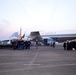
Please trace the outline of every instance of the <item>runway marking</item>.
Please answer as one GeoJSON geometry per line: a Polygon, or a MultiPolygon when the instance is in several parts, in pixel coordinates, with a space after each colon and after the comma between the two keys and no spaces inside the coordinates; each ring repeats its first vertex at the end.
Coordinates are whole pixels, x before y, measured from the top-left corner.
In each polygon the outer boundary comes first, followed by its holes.
{"type": "Polygon", "coordinates": [[[9,62],[7,63],[0,63],[0,65],[7,65],[18,64],[22,64],[24,62],[9,62]]]}
{"type": "Polygon", "coordinates": [[[31,62],[29,63],[32,64],[33,64],[39,53],[39,50],[38,50],[35,55],[31,62]]]}
{"type": "Polygon", "coordinates": [[[39,51],[38,49],[34,57],[30,62],[30,67],[28,64],[28,68],[29,70],[32,66],[39,53],[39,51]]]}
{"type": "Polygon", "coordinates": [[[36,68],[45,68],[54,67],[58,67],[67,66],[71,66],[76,65],[76,64],[59,64],[61,65],[57,65],[45,66],[41,66],[36,68]]]}
{"type": "MultiPolygon", "coordinates": [[[[43,66],[39,67],[41,66],[37,67],[28,68],[24,68],[20,69],[22,68],[16,69],[9,70],[11,69],[7,70],[0,71],[0,73],[3,72],[11,72],[15,71],[13,72],[18,71],[29,70],[33,69],[31,70],[35,69],[44,68],[48,68],[57,67],[68,66],[72,66],[76,65],[76,64],[62,64],[58,65],[54,65],[48,66],[43,66]]],[[[37,64],[35,65],[39,65],[41,64],[37,64]]],[[[25,63],[25,65],[26,65],[26,64],[25,63]]],[[[31,65],[31,64],[30,63],[30,65],[31,65]]]]}
{"type": "Polygon", "coordinates": [[[23,64],[26,65],[41,65],[39,64],[23,64]]]}

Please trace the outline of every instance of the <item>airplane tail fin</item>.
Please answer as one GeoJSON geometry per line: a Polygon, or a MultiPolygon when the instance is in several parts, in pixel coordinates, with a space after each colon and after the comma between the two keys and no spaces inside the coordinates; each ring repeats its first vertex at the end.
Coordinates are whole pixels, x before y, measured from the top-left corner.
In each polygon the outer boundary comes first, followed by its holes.
{"type": "Polygon", "coordinates": [[[25,34],[22,34],[24,35],[20,38],[24,38],[25,36],[25,34]]]}
{"type": "Polygon", "coordinates": [[[21,40],[22,36],[22,29],[20,27],[20,32],[18,36],[18,40],[21,40]]]}

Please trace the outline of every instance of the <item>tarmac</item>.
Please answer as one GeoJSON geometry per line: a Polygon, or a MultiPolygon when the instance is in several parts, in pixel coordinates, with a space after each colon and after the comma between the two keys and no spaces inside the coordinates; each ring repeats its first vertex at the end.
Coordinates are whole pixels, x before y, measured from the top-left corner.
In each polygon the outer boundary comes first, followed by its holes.
{"type": "Polygon", "coordinates": [[[75,49],[74,51],[72,50],[68,51],[63,49],[62,45],[58,45],[54,48],[53,48],[49,46],[39,46],[37,50],[36,47],[31,47],[31,49],[29,50],[20,50],[4,49],[0,49],[0,75],[76,75],[76,53],[75,49]]]}

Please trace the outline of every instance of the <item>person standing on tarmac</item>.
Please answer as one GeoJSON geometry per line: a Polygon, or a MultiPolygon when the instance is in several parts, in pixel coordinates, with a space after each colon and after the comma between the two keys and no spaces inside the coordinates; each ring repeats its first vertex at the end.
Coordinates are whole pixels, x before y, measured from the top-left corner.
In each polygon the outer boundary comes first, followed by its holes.
{"type": "Polygon", "coordinates": [[[15,50],[16,48],[16,40],[11,40],[12,45],[12,49],[15,50]]]}
{"type": "Polygon", "coordinates": [[[53,43],[53,48],[55,48],[55,40],[53,43]]]}
{"type": "Polygon", "coordinates": [[[66,40],[63,44],[64,50],[66,50],[67,46],[66,40]]]}
{"type": "Polygon", "coordinates": [[[38,40],[36,40],[36,49],[38,49],[38,40]]]}
{"type": "Polygon", "coordinates": [[[28,49],[30,49],[31,41],[29,39],[28,44],[28,49]]]}

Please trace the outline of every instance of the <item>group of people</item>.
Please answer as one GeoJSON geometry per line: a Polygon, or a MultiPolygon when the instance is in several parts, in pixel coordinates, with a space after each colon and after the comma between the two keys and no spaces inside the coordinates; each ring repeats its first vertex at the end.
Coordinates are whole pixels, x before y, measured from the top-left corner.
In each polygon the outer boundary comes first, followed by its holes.
{"type": "MultiPolygon", "coordinates": [[[[12,48],[12,49],[16,50],[15,49],[21,50],[26,49],[30,49],[31,43],[31,41],[29,40],[23,41],[25,40],[11,40],[12,48]]],[[[69,40],[71,41],[68,40],[63,43],[64,50],[76,50],[76,40],[69,40]]],[[[50,46],[55,48],[55,42],[52,42],[51,44],[52,45],[50,46]]],[[[38,49],[38,40],[34,41],[36,42],[36,49],[38,49]]]]}
{"type": "Polygon", "coordinates": [[[68,40],[63,43],[64,50],[76,50],[76,40],[68,40]]]}
{"type": "Polygon", "coordinates": [[[20,50],[26,49],[30,49],[31,41],[18,40],[11,40],[12,48],[13,49],[22,49],[20,50]]]}

